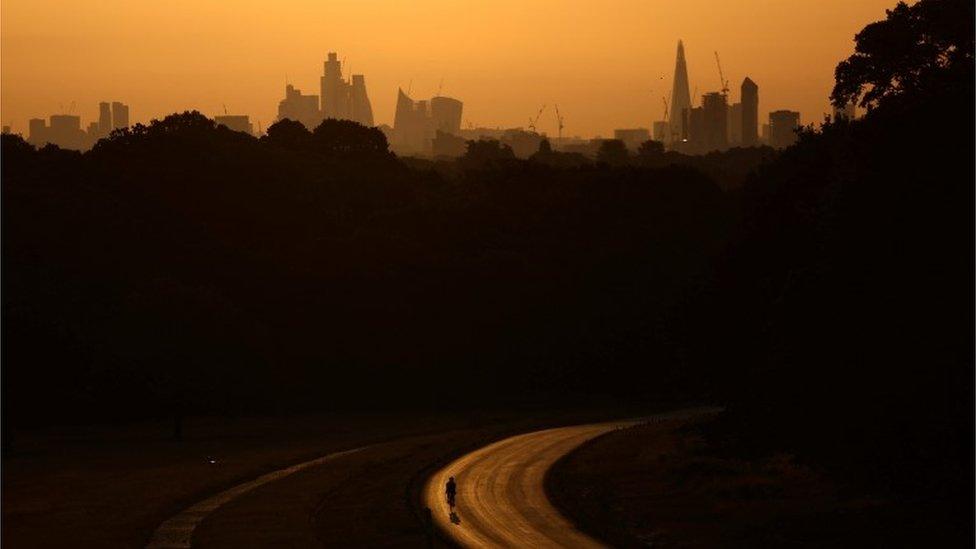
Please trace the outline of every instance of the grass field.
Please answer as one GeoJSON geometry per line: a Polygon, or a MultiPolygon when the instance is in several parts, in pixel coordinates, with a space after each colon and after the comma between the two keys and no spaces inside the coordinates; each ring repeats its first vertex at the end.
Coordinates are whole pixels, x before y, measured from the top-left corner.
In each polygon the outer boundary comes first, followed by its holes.
{"type": "Polygon", "coordinates": [[[719,455],[711,450],[695,432],[679,421],[641,426],[612,433],[584,445],[557,463],[547,477],[546,490],[559,508],[587,532],[620,547],[954,547],[970,535],[970,524],[953,520],[925,502],[898,502],[839,484],[812,468],[798,465],[790,455],[778,455],[748,459],[719,455]]]}

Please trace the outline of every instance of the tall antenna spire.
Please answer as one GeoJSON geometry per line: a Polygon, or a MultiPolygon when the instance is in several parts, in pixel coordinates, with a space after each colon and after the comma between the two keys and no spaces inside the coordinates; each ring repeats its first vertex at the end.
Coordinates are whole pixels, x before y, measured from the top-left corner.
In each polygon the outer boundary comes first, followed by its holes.
{"type": "Polygon", "coordinates": [[[670,105],[670,122],[672,135],[680,135],[681,129],[682,114],[683,110],[691,108],[691,97],[689,90],[687,67],[683,42],[679,39],[677,47],[676,61],[671,100],[670,105]]]}

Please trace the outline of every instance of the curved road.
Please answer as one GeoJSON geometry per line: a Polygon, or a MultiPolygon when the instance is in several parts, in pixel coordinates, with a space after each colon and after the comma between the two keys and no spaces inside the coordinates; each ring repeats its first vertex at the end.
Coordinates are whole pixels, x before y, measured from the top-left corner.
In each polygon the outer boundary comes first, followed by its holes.
{"type": "Polygon", "coordinates": [[[424,502],[432,511],[435,524],[463,547],[571,547],[575,548],[606,547],[602,543],[579,531],[551,505],[543,489],[544,474],[556,460],[588,440],[611,431],[641,423],[647,420],[629,420],[549,429],[511,437],[479,449],[456,460],[433,475],[424,488],[424,502]],[[450,476],[454,476],[458,487],[454,518],[446,502],[444,486],[450,476]]]}

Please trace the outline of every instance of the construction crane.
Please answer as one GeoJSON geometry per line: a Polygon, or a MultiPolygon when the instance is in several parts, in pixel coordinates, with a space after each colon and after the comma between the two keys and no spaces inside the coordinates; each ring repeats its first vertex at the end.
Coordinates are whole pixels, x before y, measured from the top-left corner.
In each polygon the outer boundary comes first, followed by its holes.
{"type": "Polygon", "coordinates": [[[728,82],[725,78],[722,69],[720,61],[718,52],[716,50],[714,53],[720,77],[721,87],[721,91],[723,95],[727,95],[729,90],[728,82]]]}
{"type": "Polygon", "coordinates": [[[534,118],[529,117],[529,122],[528,127],[532,132],[536,132],[536,124],[541,116],[546,106],[544,103],[537,113],[534,118]]]}
{"type": "Polygon", "coordinates": [[[669,105],[667,99],[667,98],[662,96],[662,100],[664,108],[664,112],[663,121],[668,123],[669,119],[669,105]]]}
{"type": "Polygon", "coordinates": [[[226,106],[226,104],[222,104],[224,113],[226,116],[228,113],[226,106]]]}
{"type": "Polygon", "coordinates": [[[564,127],[564,119],[560,113],[558,107],[558,103],[555,107],[555,113],[557,122],[558,134],[558,138],[561,143],[562,137],[562,131],[564,127]]]}

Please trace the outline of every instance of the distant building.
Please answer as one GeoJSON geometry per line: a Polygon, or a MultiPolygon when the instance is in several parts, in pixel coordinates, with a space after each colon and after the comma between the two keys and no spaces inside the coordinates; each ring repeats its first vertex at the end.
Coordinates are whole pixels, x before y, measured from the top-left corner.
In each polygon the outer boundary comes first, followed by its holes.
{"type": "Polygon", "coordinates": [[[712,92],[704,95],[702,99],[702,105],[704,121],[704,134],[700,144],[700,152],[709,152],[717,150],[725,150],[728,146],[728,114],[727,95],[717,92],[712,92]]]}
{"type": "Polygon", "coordinates": [[[756,146],[758,142],[758,87],[750,78],[746,77],[743,81],[740,89],[741,113],[741,145],[747,147],[756,146]]]}
{"type": "Polygon", "coordinates": [[[46,122],[44,119],[34,118],[29,120],[29,125],[28,142],[35,146],[42,146],[48,142],[48,130],[46,122]]]}
{"type": "Polygon", "coordinates": [[[800,113],[795,111],[784,110],[774,111],[769,113],[769,145],[775,148],[785,148],[795,143],[797,138],[796,129],[800,127],[800,113]]]}
{"type": "Polygon", "coordinates": [[[403,154],[421,154],[427,152],[429,139],[433,136],[433,129],[431,123],[426,101],[414,101],[399,88],[394,120],[394,138],[390,146],[397,152],[403,154]]]}
{"type": "Polygon", "coordinates": [[[687,65],[686,63],[683,42],[679,40],[677,47],[676,60],[670,106],[671,136],[676,136],[681,135],[682,140],[688,137],[681,127],[684,117],[683,113],[691,109],[691,100],[688,81],[687,65]]]}
{"type": "Polygon", "coordinates": [[[99,123],[94,121],[89,123],[86,129],[87,134],[92,142],[98,141],[100,133],[99,123]]]}
{"type": "Polygon", "coordinates": [[[539,150],[540,143],[546,137],[533,131],[526,131],[520,128],[514,128],[505,130],[500,141],[504,144],[509,145],[517,158],[528,158],[539,150]]]}
{"type": "Polygon", "coordinates": [[[728,110],[728,140],[730,146],[740,146],[742,143],[742,103],[734,103],[728,110]]]}
{"type": "Polygon", "coordinates": [[[769,141],[770,127],[768,123],[762,124],[761,137],[760,139],[762,144],[769,145],[769,141]]]}
{"type": "Polygon", "coordinates": [[[289,84],[286,87],[285,99],[279,102],[277,120],[282,120],[287,119],[300,122],[308,129],[312,130],[320,124],[322,120],[322,116],[319,108],[319,97],[315,95],[303,95],[300,90],[289,84]]]}
{"type": "Polygon", "coordinates": [[[331,118],[336,119],[352,120],[365,126],[372,127],[374,122],[371,105],[367,94],[363,75],[353,75],[351,83],[342,78],[342,68],[336,52],[330,52],[324,64],[323,75],[320,79],[321,96],[321,112],[323,119],[331,118]]]}
{"type": "Polygon", "coordinates": [[[81,124],[80,117],[75,115],[53,115],[49,118],[50,124],[47,130],[48,142],[65,149],[84,150],[90,147],[91,143],[86,133],[81,130],[81,124]]]}
{"type": "Polygon", "coordinates": [[[650,140],[650,131],[646,128],[636,128],[632,129],[614,129],[614,138],[623,142],[629,151],[636,151],[643,142],[650,140]]]}
{"type": "Polygon", "coordinates": [[[111,106],[109,102],[99,102],[99,138],[108,136],[113,128],[111,106]]]}
{"type": "Polygon", "coordinates": [[[6,135],[11,133],[11,126],[7,125],[4,125],[2,128],[2,134],[6,135]]]}
{"type": "Polygon", "coordinates": [[[370,101],[369,101],[365,86],[364,75],[352,75],[352,86],[350,92],[350,119],[359,123],[367,127],[372,127],[374,124],[373,114],[370,101]]]}
{"type": "Polygon", "coordinates": [[[669,144],[671,140],[670,124],[666,121],[655,121],[653,124],[653,139],[662,143],[669,144]]]}
{"type": "Polygon", "coordinates": [[[253,136],[253,127],[247,115],[219,115],[214,117],[215,123],[219,126],[224,126],[231,130],[246,133],[253,136]]]}
{"type": "Polygon", "coordinates": [[[435,97],[428,101],[423,100],[415,101],[408,96],[400,89],[398,93],[391,146],[399,154],[433,154],[431,143],[438,131],[452,135],[461,135],[460,125],[462,115],[463,103],[457,99],[441,96],[435,97]]]}
{"type": "Polygon", "coordinates": [[[435,130],[454,135],[459,135],[462,116],[463,103],[457,99],[441,96],[435,96],[430,101],[430,112],[433,126],[435,130]]]}
{"type": "Polygon", "coordinates": [[[682,131],[682,141],[681,152],[688,154],[699,154],[703,152],[705,139],[705,119],[703,107],[694,107],[683,112],[682,131]]]}
{"type": "Polygon", "coordinates": [[[121,129],[129,126],[129,106],[120,102],[112,102],[112,121],[113,129],[121,129]]]}

